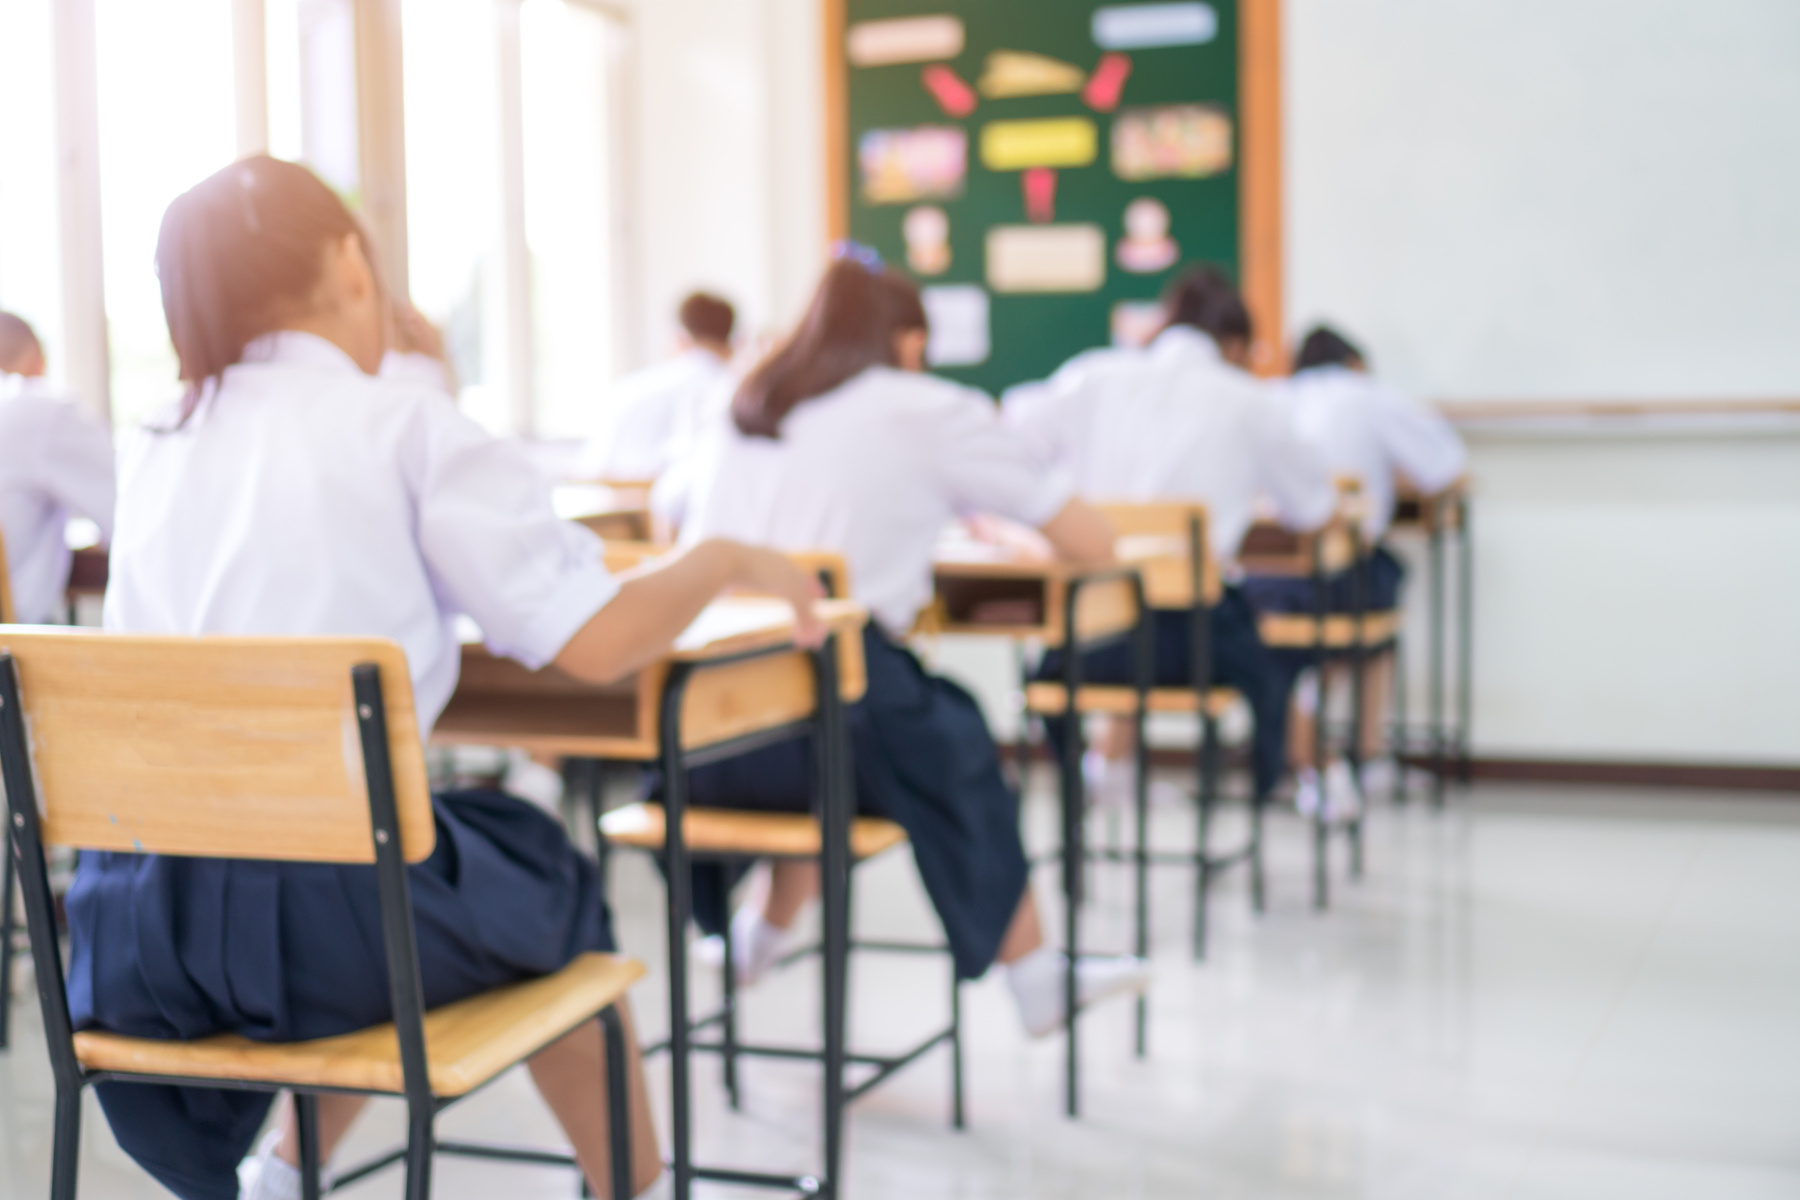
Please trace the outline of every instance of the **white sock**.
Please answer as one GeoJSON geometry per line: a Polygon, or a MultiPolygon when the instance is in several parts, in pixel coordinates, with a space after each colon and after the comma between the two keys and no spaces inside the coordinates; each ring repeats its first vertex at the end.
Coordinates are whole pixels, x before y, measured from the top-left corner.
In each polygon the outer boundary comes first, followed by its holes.
{"type": "Polygon", "coordinates": [[[733,917],[731,928],[732,949],[738,982],[746,986],[753,984],[772,967],[780,956],[789,932],[768,922],[758,906],[746,906],[737,910],[733,917]]]}
{"type": "Polygon", "coordinates": [[[1320,778],[1316,769],[1309,767],[1300,767],[1295,772],[1295,793],[1294,797],[1296,810],[1303,816],[1311,817],[1319,812],[1323,802],[1320,778]]]}
{"type": "Polygon", "coordinates": [[[271,1130],[263,1139],[255,1156],[245,1159],[239,1166],[240,1200],[301,1200],[301,1178],[299,1169],[279,1157],[274,1151],[281,1138],[280,1130],[271,1130]]]}
{"type": "Polygon", "coordinates": [[[1019,1010],[1021,1021],[1027,1030],[1037,1030],[1060,1023],[1064,1008],[1064,983],[1065,957],[1063,953],[1047,946],[1043,946],[1005,965],[1007,983],[1019,1010]]]}

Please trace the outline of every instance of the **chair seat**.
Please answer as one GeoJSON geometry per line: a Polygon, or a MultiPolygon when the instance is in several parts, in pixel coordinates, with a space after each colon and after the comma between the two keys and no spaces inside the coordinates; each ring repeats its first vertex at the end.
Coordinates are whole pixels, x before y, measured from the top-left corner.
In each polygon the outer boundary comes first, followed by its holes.
{"type": "MultiPolygon", "coordinates": [[[[1130,714],[1137,710],[1137,694],[1134,688],[1122,685],[1084,685],[1078,690],[1077,709],[1083,713],[1130,714]]],[[[1029,683],[1024,691],[1027,710],[1038,715],[1061,715],[1066,709],[1065,689],[1062,684],[1049,681],[1029,683]]],[[[1199,707],[1197,694],[1191,688],[1152,688],[1149,694],[1149,711],[1153,713],[1196,713],[1199,707]]],[[[1218,719],[1239,697],[1239,693],[1231,688],[1215,687],[1206,694],[1207,714],[1218,719]]]]}
{"type": "MultiPolygon", "coordinates": [[[[646,971],[641,962],[615,955],[584,953],[555,974],[504,987],[431,1010],[424,1018],[431,1090],[438,1097],[463,1096],[615,1003],[646,971]]],[[[404,1087],[395,1026],[384,1024],[343,1035],[304,1042],[274,1043],[253,1041],[237,1035],[218,1035],[190,1042],[126,1037],[94,1030],[74,1034],[75,1053],[86,1070],[402,1094],[404,1087]]]]}
{"type": "MultiPolygon", "coordinates": [[[[1265,646],[1283,649],[1310,649],[1318,640],[1318,617],[1305,614],[1272,613],[1259,616],[1258,629],[1265,646]]],[[[1382,646],[1396,639],[1400,625],[1400,614],[1392,609],[1364,614],[1362,621],[1362,644],[1366,647],[1382,646]]],[[[1325,617],[1323,644],[1328,649],[1350,649],[1356,642],[1356,618],[1347,614],[1333,614],[1325,617]]]]}
{"type": "MultiPolygon", "coordinates": [[[[708,808],[694,808],[687,811],[684,821],[685,840],[690,853],[737,855],[752,857],[815,858],[820,855],[821,841],[818,820],[807,814],[708,808]]],[[[606,813],[601,820],[602,833],[613,843],[653,851],[662,850],[665,834],[665,812],[660,804],[636,803],[606,813]]],[[[869,859],[907,841],[903,827],[884,818],[858,817],[853,820],[850,835],[851,854],[856,860],[869,859]]]]}

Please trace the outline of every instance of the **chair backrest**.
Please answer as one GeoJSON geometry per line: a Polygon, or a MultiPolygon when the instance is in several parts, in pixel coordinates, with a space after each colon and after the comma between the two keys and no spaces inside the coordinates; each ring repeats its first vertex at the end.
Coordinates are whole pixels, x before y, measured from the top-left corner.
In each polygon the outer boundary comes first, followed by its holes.
{"type": "Polygon", "coordinates": [[[378,672],[401,843],[407,861],[422,861],[434,847],[434,824],[408,669],[402,649],[389,640],[339,638],[150,637],[70,630],[0,629],[0,672],[16,672],[46,843],[89,849],[193,856],[352,863],[374,863],[370,803],[352,669],[368,664],[378,672]]]}
{"type": "Polygon", "coordinates": [[[1208,513],[1203,505],[1182,502],[1114,503],[1097,503],[1117,534],[1117,556],[1120,561],[1138,566],[1144,580],[1146,600],[1150,607],[1160,609],[1186,609],[1195,606],[1196,586],[1206,605],[1216,605],[1222,594],[1222,578],[1214,555],[1210,551],[1208,513]]]}
{"type": "Polygon", "coordinates": [[[0,533],[0,624],[12,624],[16,619],[10,586],[10,577],[3,533],[0,533]]]}

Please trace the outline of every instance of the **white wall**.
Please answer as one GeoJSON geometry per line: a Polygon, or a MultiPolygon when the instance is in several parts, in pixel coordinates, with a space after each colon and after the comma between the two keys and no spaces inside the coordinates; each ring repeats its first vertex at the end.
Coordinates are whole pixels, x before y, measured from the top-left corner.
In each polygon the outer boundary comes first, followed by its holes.
{"type": "Polygon", "coordinates": [[[1365,339],[1381,369],[1421,394],[1439,398],[1710,398],[1800,394],[1800,2],[1770,0],[1285,0],[1288,307],[1290,326],[1327,316],[1365,339]]]}

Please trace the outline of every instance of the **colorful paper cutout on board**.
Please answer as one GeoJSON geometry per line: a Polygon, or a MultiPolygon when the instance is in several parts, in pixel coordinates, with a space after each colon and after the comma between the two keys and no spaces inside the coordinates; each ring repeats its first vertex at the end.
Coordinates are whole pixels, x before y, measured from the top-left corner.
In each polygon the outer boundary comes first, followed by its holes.
{"type": "Polygon", "coordinates": [[[990,288],[998,293],[1066,293],[1095,291],[1104,284],[1106,272],[1105,234],[1099,225],[1085,223],[1053,225],[996,225],[987,229],[985,274],[990,288]]]}
{"type": "Polygon", "coordinates": [[[988,293],[977,284],[931,286],[921,289],[921,299],[927,315],[929,335],[926,351],[927,364],[933,368],[977,365],[986,361],[991,353],[990,319],[990,299],[988,293]]]}
{"type": "Polygon", "coordinates": [[[1115,258],[1122,270],[1138,274],[1159,273],[1174,264],[1179,254],[1179,246],[1169,235],[1171,217],[1167,206],[1153,197],[1137,197],[1126,206],[1123,218],[1125,235],[1116,247],[1115,258]]]}
{"type": "Polygon", "coordinates": [[[1097,111],[1110,112],[1118,108],[1125,83],[1131,73],[1133,63],[1129,56],[1121,53],[1108,53],[1103,55],[1081,92],[1084,103],[1097,111]]]}
{"type": "Polygon", "coordinates": [[[907,203],[920,200],[954,198],[962,194],[967,170],[967,134],[957,126],[927,126],[904,129],[877,129],[865,131],[859,143],[862,199],[869,204],[907,203]]]}
{"type": "Polygon", "coordinates": [[[1021,170],[1033,167],[1080,167],[1090,165],[1097,157],[1098,132],[1094,122],[1085,117],[990,122],[981,129],[979,146],[981,163],[991,171],[1021,170]]]}
{"type": "Polygon", "coordinates": [[[1174,105],[1125,111],[1112,123],[1111,150],[1113,172],[1123,180],[1138,181],[1162,178],[1203,178],[1228,171],[1233,160],[1233,135],[1230,117],[1222,108],[1210,105],[1174,105]]]}
{"type": "Polygon", "coordinates": [[[1049,223],[1055,219],[1055,195],[1057,179],[1055,170],[1044,167],[1034,167],[1024,171],[1021,176],[1021,183],[1025,210],[1028,221],[1035,223],[1049,223]]]}
{"type": "Polygon", "coordinates": [[[1149,344],[1160,333],[1166,322],[1165,312],[1161,304],[1155,301],[1120,301],[1113,306],[1110,317],[1111,343],[1119,347],[1141,347],[1149,344]]]}
{"type": "Polygon", "coordinates": [[[1209,43],[1218,35],[1218,15],[1210,4],[1198,2],[1152,3],[1107,6],[1096,9],[1091,18],[1090,29],[1094,42],[1103,49],[1112,50],[1161,48],[1209,43]]]}
{"type": "Polygon", "coordinates": [[[922,84],[947,115],[956,118],[967,117],[977,108],[978,100],[975,91],[954,69],[942,64],[927,66],[922,72],[922,84]]]}
{"type": "Polygon", "coordinates": [[[1036,53],[1010,50],[995,50],[988,55],[978,85],[981,95],[996,99],[1043,95],[1076,93],[1082,89],[1087,73],[1073,64],[1036,53]]]}
{"type": "Polygon", "coordinates": [[[960,18],[946,13],[860,22],[849,28],[846,41],[847,56],[851,64],[858,67],[870,67],[955,58],[963,52],[965,37],[964,24],[960,18]]]}
{"type": "Polygon", "coordinates": [[[949,219],[943,208],[933,205],[925,205],[908,210],[902,222],[902,236],[906,246],[907,264],[918,275],[935,275],[943,273],[950,266],[952,257],[949,241],[949,219]]]}

